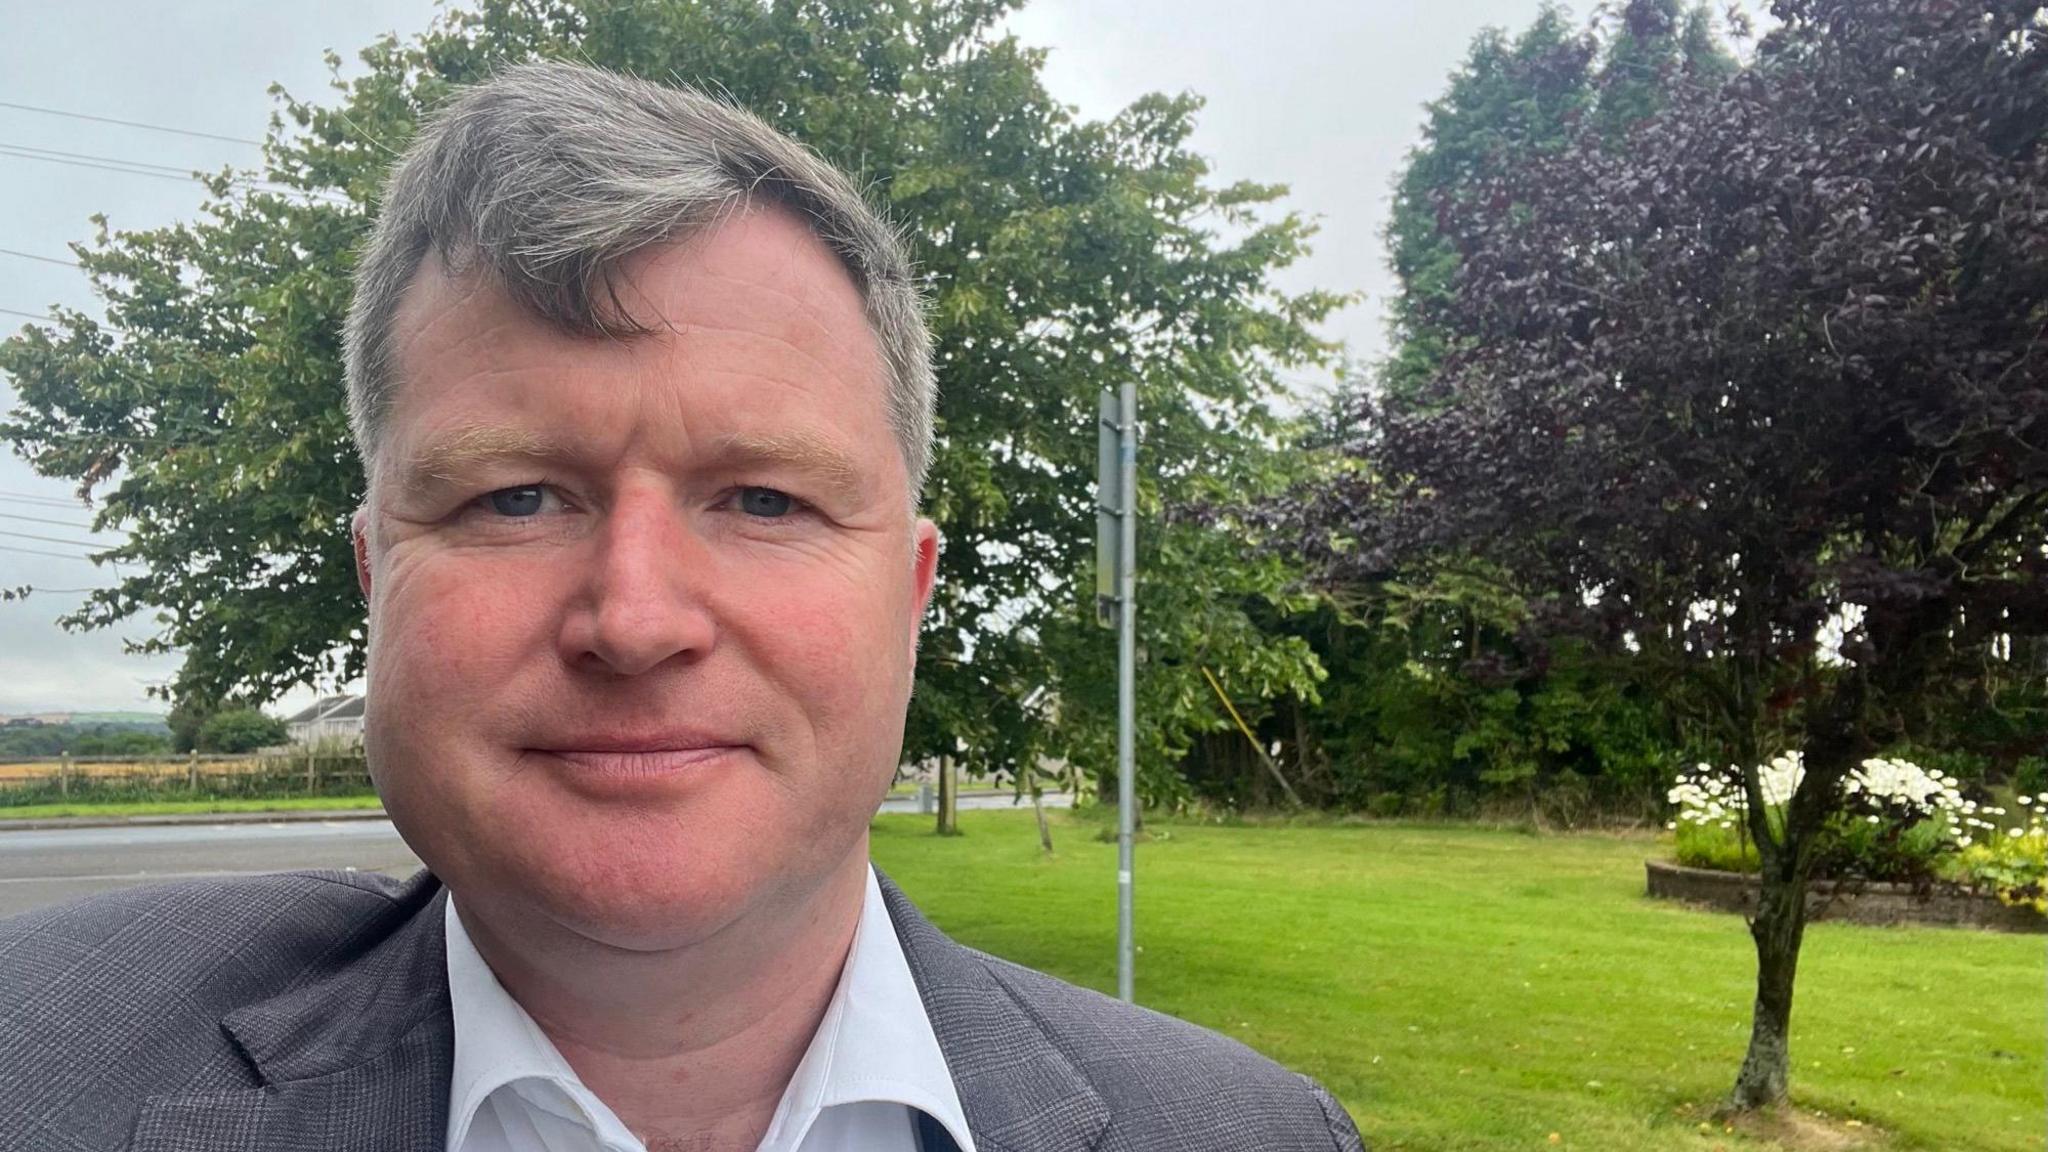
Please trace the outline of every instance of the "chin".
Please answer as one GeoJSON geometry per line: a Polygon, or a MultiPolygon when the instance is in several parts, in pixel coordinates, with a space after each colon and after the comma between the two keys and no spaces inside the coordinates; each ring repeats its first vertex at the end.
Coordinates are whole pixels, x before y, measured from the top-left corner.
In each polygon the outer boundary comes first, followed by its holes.
{"type": "Polygon", "coordinates": [[[835,874],[859,842],[851,837],[839,852],[831,847],[838,838],[824,828],[814,836],[795,835],[797,817],[774,803],[775,796],[747,793],[738,804],[617,805],[535,797],[524,820],[508,805],[498,809],[505,821],[491,841],[454,854],[462,874],[443,876],[459,894],[481,890],[495,907],[522,921],[534,916],[591,941],[630,951],[654,951],[689,946],[712,938],[739,922],[763,915],[775,920],[798,909],[835,874]]]}

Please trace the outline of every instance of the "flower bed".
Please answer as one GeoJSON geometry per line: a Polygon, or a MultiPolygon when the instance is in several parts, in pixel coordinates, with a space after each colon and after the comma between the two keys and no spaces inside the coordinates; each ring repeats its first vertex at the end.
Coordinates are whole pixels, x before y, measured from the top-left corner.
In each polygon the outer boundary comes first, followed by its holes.
{"type": "MultiPolygon", "coordinates": [[[[1967,797],[1955,779],[1901,759],[1872,758],[1845,779],[1817,861],[1808,915],[1881,923],[1915,921],[2036,930],[2048,927],[2048,794],[2017,796],[2018,822],[1984,793],[1967,797]]],[[[1739,770],[1701,766],[1681,778],[1668,797],[1676,807],[1676,864],[1651,863],[1650,893],[1736,910],[1755,908],[1758,858],[1749,834],[1746,799],[1739,770]]],[[[1804,778],[1801,756],[1794,751],[1774,758],[1756,771],[1769,827],[1782,830],[1785,808],[1804,778]]]]}
{"type": "MultiPolygon", "coordinates": [[[[1808,919],[1883,925],[1918,923],[1982,928],[2014,932],[2048,933],[2048,919],[2028,908],[2007,904],[1991,895],[1948,884],[1921,886],[1891,882],[1816,880],[1809,885],[1808,919]]],[[[1646,862],[1648,894],[1652,897],[1683,902],[1728,912],[1753,913],[1757,905],[1759,885],[1756,875],[1692,868],[1654,859],[1646,862]]]]}

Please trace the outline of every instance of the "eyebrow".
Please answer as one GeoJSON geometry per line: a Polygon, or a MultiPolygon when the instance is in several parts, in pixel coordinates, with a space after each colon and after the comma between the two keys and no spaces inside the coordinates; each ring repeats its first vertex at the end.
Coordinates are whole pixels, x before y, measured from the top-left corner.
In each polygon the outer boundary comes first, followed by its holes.
{"type": "Polygon", "coordinates": [[[727,467],[785,468],[805,474],[830,488],[839,498],[852,502],[861,501],[868,489],[862,472],[843,450],[825,438],[806,429],[766,435],[733,434],[722,437],[716,442],[716,462],[727,467]]]}
{"type": "MultiPolygon", "coordinates": [[[[468,471],[480,465],[505,460],[562,460],[568,453],[559,440],[531,430],[475,423],[430,438],[406,459],[399,478],[403,488],[416,493],[431,491],[435,485],[459,483],[468,471]]],[[[770,434],[731,433],[715,441],[709,466],[722,469],[789,469],[817,480],[843,501],[859,502],[869,489],[861,470],[844,450],[826,438],[806,429],[770,434]]]]}
{"type": "Polygon", "coordinates": [[[436,482],[447,484],[459,482],[465,471],[481,464],[508,459],[538,460],[560,458],[563,450],[555,440],[536,432],[496,425],[465,425],[429,439],[410,455],[401,469],[400,482],[408,491],[419,492],[431,489],[436,482]]]}

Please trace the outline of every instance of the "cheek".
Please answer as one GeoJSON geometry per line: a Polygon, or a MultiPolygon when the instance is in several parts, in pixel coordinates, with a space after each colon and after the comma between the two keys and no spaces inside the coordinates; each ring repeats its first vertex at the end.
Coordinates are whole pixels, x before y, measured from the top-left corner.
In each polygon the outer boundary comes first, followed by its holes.
{"type": "Polygon", "coordinates": [[[795,684],[791,685],[812,707],[829,708],[838,703],[848,707],[866,679],[868,663],[858,649],[863,637],[845,600],[813,595],[791,610],[775,612],[769,624],[768,640],[777,650],[773,660],[795,684]]]}
{"type": "Polygon", "coordinates": [[[537,573],[507,571],[503,563],[466,563],[461,555],[437,555],[411,565],[394,564],[378,605],[376,642],[373,646],[377,675],[403,683],[403,693],[395,693],[399,706],[431,697],[444,699],[469,692],[490,693],[500,689],[510,668],[549,643],[554,623],[548,591],[537,573]]]}
{"type": "Polygon", "coordinates": [[[759,640],[773,654],[768,658],[820,730],[818,737],[849,752],[883,738],[900,726],[908,689],[908,639],[897,618],[894,596],[882,594],[868,579],[815,584],[768,611],[757,614],[759,640]]]}

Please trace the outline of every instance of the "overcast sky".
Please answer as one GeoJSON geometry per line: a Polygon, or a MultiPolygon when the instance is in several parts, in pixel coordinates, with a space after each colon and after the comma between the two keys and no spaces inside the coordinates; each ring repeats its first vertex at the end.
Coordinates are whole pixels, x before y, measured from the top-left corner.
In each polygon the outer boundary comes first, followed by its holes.
{"type": "MultiPolygon", "coordinates": [[[[1248,179],[1290,185],[1289,205],[1321,220],[1314,256],[1283,275],[1282,286],[1365,293],[1366,302],[1335,317],[1326,334],[1347,341],[1355,358],[1370,361],[1382,349],[1381,303],[1389,287],[1379,240],[1392,174],[1415,137],[1423,103],[1438,94],[1475,32],[1489,24],[1519,29],[1535,15],[1539,0],[1262,0],[1037,0],[1010,21],[1020,39],[1051,49],[1045,80],[1052,94],[1090,118],[1106,117],[1143,93],[1192,91],[1208,99],[1192,144],[1211,160],[1218,182],[1248,179]]],[[[264,135],[273,81],[302,97],[326,90],[325,48],[348,59],[381,32],[417,33],[429,24],[434,8],[421,0],[116,2],[74,5],[0,0],[0,101],[251,139],[264,135]]],[[[258,159],[254,147],[0,108],[0,250],[65,259],[67,242],[88,239],[96,211],[120,229],[149,228],[194,216],[203,196],[193,184],[23,158],[24,147],[205,170],[258,159]]],[[[47,710],[162,709],[146,692],[174,674],[177,659],[124,654],[122,638],[147,636],[154,622],[137,620],[114,632],[68,633],[52,623],[83,594],[40,592],[26,601],[0,603],[0,714],[47,710]]],[[[18,457],[0,451],[0,588],[84,589],[111,581],[112,574],[66,554],[79,553],[89,514],[63,483],[36,476],[18,457]]],[[[77,270],[0,252],[0,332],[55,304],[98,311],[77,270]]],[[[0,406],[12,409],[14,394],[0,380],[0,406]]]]}

